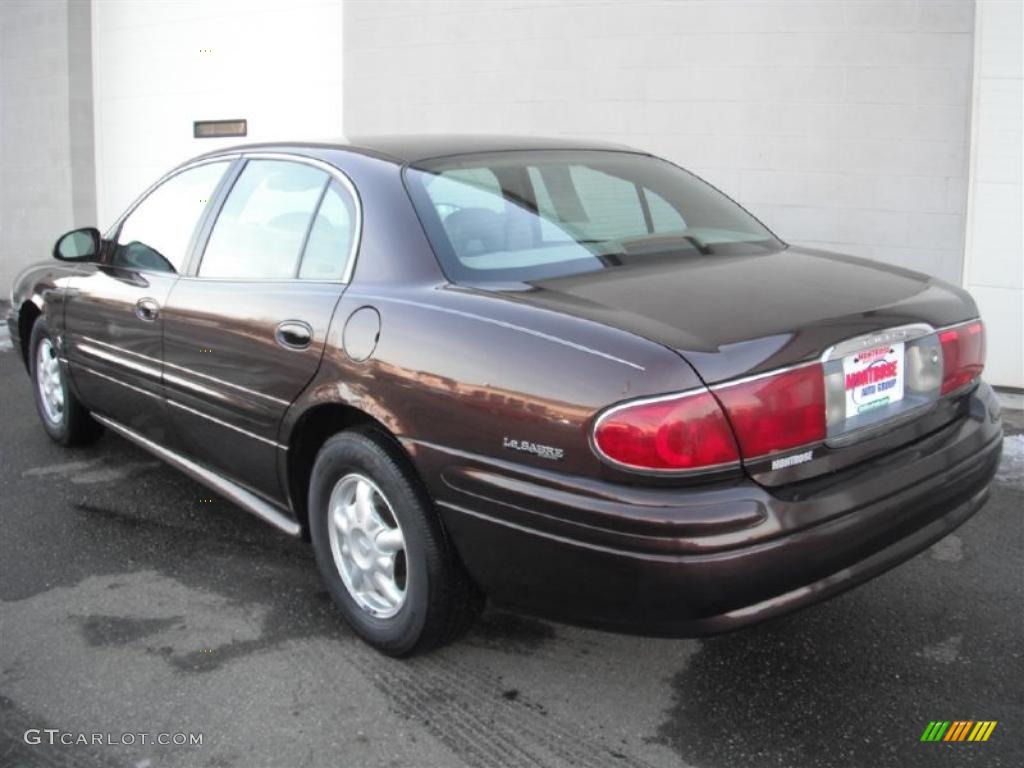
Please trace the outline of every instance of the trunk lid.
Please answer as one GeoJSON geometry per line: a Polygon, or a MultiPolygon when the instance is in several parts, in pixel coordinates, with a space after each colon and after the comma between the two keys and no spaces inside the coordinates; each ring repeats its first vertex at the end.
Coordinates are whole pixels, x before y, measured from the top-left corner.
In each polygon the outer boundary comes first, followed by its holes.
{"type": "Polygon", "coordinates": [[[792,247],[778,253],[728,257],[719,256],[595,272],[533,283],[533,290],[515,294],[522,301],[624,329],[678,351],[709,385],[818,358],[826,349],[844,340],[888,328],[923,322],[937,328],[978,316],[971,297],[961,289],[919,273],[849,256],[792,247]]]}
{"type": "MultiPolygon", "coordinates": [[[[845,355],[858,348],[849,341],[870,336],[874,345],[895,342],[902,351],[902,339],[881,332],[896,328],[914,328],[908,338],[974,318],[979,313],[967,292],[926,275],[862,259],[792,246],[772,254],[697,258],[607,270],[531,283],[532,290],[511,294],[516,300],[620,328],[674,349],[692,366],[707,385],[712,386],[803,363],[818,361],[832,348],[845,355]]],[[[934,408],[935,393],[875,413],[875,427],[854,432],[853,439],[830,426],[828,440],[811,451],[784,451],[776,456],[744,462],[748,473],[765,485],[779,485],[812,478],[892,449],[921,436],[921,429],[935,429],[955,417],[955,408],[934,408]]],[[[823,370],[843,377],[843,359],[836,354],[823,370]]]]}

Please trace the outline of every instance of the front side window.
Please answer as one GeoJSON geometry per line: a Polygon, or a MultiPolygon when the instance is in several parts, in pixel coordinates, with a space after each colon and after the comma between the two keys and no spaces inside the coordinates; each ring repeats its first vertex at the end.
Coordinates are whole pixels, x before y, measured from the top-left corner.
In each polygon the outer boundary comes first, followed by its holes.
{"type": "Polygon", "coordinates": [[[627,152],[542,150],[518,151],[444,158],[406,168],[405,178],[412,200],[447,276],[458,282],[524,282],[658,261],[774,252],[784,247],[765,227],[728,198],[693,175],[655,157],[627,152]]]}
{"type": "Polygon", "coordinates": [[[199,220],[230,163],[226,161],[208,163],[183,171],[170,178],[150,193],[128,216],[122,224],[111,257],[112,265],[131,269],[180,273],[183,269],[188,256],[189,245],[199,220]]]}
{"type": "Polygon", "coordinates": [[[250,160],[234,184],[219,214],[206,246],[199,271],[201,277],[241,279],[286,279],[295,277],[298,271],[302,249],[314,215],[329,179],[328,173],[304,164],[275,160],[250,160]]]}

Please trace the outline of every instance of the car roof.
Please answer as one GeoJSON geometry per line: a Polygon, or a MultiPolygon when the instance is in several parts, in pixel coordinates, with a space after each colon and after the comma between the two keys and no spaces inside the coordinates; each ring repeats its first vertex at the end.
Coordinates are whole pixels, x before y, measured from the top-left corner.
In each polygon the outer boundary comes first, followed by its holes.
{"type": "Polygon", "coordinates": [[[217,150],[214,154],[270,149],[292,151],[301,149],[319,151],[332,149],[358,152],[388,159],[402,164],[413,163],[441,157],[511,151],[556,149],[567,150],[594,150],[640,152],[634,148],[621,144],[583,139],[523,136],[468,134],[410,135],[362,136],[346,139],[305,142],[277,142],[242,145],[217,150]]]}

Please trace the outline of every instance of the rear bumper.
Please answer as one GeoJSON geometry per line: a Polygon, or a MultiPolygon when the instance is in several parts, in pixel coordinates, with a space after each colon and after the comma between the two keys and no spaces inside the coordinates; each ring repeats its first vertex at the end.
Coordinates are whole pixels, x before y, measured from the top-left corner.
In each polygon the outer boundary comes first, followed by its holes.
{"type": "Polygon", "coordinates": [[[982,384],[959,404],[957,417],[940,430],[895,451],[821,480],[769,491],[750,480],[694,489],[628,487],[521,469],[420,444],[409,446],[430,484],[447,527],[470,573],[494,601],[562,620],[634,632],[687,636],[727,631],[822,600],[886,571],[949,533],[983,507],[1002,449],[999,409],[989,386],[982,384]]]}

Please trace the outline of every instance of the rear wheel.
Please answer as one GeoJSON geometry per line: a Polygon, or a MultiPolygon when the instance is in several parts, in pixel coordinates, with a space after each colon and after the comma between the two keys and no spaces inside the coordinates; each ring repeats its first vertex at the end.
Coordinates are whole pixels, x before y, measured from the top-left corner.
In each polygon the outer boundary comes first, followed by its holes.
{"type": "Polygon", "coordinates": [[[484,601],[467,576],[442,528],[429,497],[402,455],[386,436],[370,430],[340,433],[327,441],[318,454],[311,477],[309,503],[310,532],[318,565],[331,593],[351,626],[364,640],[388,655],[405,656],[447,643],[468,629],[484,601]]]}
{"type": "Polygon", "coordinates": [[[39,318],[32,327],[29,342],[29,356],[35,403],[44,428],[49,436],[55,441],[68,446],[88,443],[96,439],[102,432],[102,427],[90,417],[88,412],[69,388],[65,369],[60,360],[57,343],[43,319],[39,318]]]}

